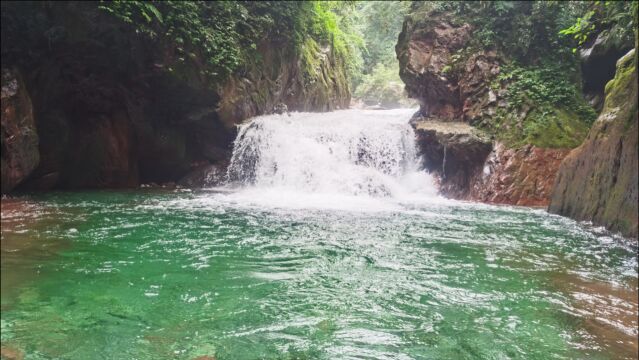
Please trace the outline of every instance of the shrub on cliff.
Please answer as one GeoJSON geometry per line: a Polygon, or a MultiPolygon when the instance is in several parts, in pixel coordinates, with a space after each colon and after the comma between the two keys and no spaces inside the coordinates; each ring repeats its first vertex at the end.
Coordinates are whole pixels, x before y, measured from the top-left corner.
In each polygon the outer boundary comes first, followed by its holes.
{"type": "Polygon", "coordinates": [[[266,39],[280,41],[293,49],[298,55],[302,53],[304,45],[309,38],[319,43],[328,45],[346,66],[357,68],[357,50],[352,44],[357,38],[343,15],[352,5],[335,2],[302,2],[280,1],[241,2],[139,1],[84,2],[2,2],[2,62],[21,63],[28,61],[36,62],[53,48],[78,40],[86,40],[102,47],[110,47],[113,53],[124,56],[128,53],[132,58],[113,63],[124,65],[122,71],[141,72],[135,58],[140,51],[152,53],[154,68],[165,70],[184,78],[203,77],[208,84],[218,82],[260,56],[256,50],[260,42],[266,39]]]}

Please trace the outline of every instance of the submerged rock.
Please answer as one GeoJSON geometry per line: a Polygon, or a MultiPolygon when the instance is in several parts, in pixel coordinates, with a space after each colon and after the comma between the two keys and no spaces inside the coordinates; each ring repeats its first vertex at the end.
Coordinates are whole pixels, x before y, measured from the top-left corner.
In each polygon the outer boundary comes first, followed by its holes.
{"type": "Polygon", "coordinates": [[[604,107],[602,112],[590,131],[584,143],[569,154],[561,165],[556,181],[548,211],[568,216],[578,220],[586,220],[629,236],[638,237],[638,160],[639,156],[638,141],[638,115],[636,54],[634,49],[617,61],[616,77],[606,85],[606,97],[604,107]]]}
{"type": "Polygon", "coordinates": [[[22,351],[15,348],[6,346],[2,346],[1,348],[0,346],[0,354],[3,360],[23,360],[24,358],[24,354],[22,351]]]}
{"type": "Polygon", "coordinates": [[[2,193],[7,193],[24,180],[38,165],[40,158],[38,147],[38,136],[35,125],[31,100],[24,83],[17,70],[2,68],[2,75],[1,106],[2,110],[1,121],[1,134],[0,138],[2,151],[1,160],[1,177],[2,182],[1,189],[2,193]]]}

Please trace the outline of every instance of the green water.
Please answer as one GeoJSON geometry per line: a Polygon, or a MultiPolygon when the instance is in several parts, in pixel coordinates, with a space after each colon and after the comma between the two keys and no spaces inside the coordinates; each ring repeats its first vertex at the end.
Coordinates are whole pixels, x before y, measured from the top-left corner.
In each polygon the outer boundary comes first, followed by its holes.
{"type": "Polygon", "coordinates": [[[636,357],[637,266],[635,245],[540,210],[457,203],[412,204],[375,212],[285,209],[243,205],[226,199],[224,193],[122,192],[55,193],[2,202],[2,346],[23,353],[27,359],[193,359],[202,356],[219,359],[607,359],[636,357]]]}

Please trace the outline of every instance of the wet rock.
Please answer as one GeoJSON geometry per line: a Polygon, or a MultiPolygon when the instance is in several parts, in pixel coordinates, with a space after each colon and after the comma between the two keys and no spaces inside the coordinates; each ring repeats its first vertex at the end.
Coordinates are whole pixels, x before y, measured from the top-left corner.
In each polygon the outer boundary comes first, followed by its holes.
{"type": "Polygon", "coordinates": [[[587,127],[559,109],[553,112],[557,126],[536,137],[524,137],[524,127],[538,111],[538,104],[532,102],[523,104],[516,109],[510,108],[507,97],[511,79],[498,79],[503,65],[510,62],[510,49],[497,48],[488,50],[471,46],[473,37],[479,29],[473,29],[462,16],[433,7],[418,7],[406,18],[396,49],[400,65],[400,74],[410,96],[419,100],[422,106],[411,121],[414,125],[423,119],[432,120],[423,122],[442,129],[421,130],[417,127],[417,133],[426,167],[439,175],[440,193],[450,197],[496,203],[542,206],[548,204],[553,182],[560,163],[568,152],[564,147],[576,146],[587,127]],[[494,139],[503,139],[493,147],[489,139],[478,140],[471,135],[473,127],[484,129],[494,139]],[[452,124],[460,123],[468,129],[457,134],[453,127],[446,128],[440,121],[452,124]],[[518,139],[503,135],[509,131],[522,137],[518,139]],[[545,136],[551,139],[547,141],[537,138],[545,136]],[[532,146],[533,143],[547,148],[532,146]]]}
{"type": "MultiPolygon", "coordinates": [[[[94,31],[97,25],[112,29],[113,22],[94,4],[70,4],[48,11],[36,12],[41,22],[52,28],[70,30],[67,25],[74,24],[73,33],[57,38],[56,46],[47,46],[46,42],[34,41],[33,58],[26,62],[16,56],[3,59],[3,68],[13,64],[22,70],[30,95],[23,97],[22,84],[15,95],[9,95],[3,84],[3,111],[6,99],[32,100],[33,112],[25,110],[23,118],[35,119],[39,137],[26,126],[19,126],[21,137],[5,134],[5,117],[3,113],[2,172],[2,192],[12,190],[17,184],[31,190],[135,187],[142,183],[164,183],[178,180],[191,171],[193,163],[220,163],[229,159],[238,124],[247,118],[272,112],[278,104],[287,104],[278,111],[326,111],[348,107],[350,94],[345,65],[330,43],[321,44],[308,37],[300,49],[279,36],[265,36],[256,47],[256,54],[230,75],[214,80],[205,75],[204,67],[178,65],[177,55],[123,28],[117,31],[94,31]],[[88,16],[97,22],[84,21],[88,16]]],[[[195,55],[196,64],[207,63],[195,55]]],[[[8,11],[16,11],[16,6],[8,6],[8,11]]]]}
{"type": "Polygon", "coordinates": [[[413,121],[417,138],[417,143],[419,147],[423,162],[423,167],[438,176],[441,194],[455,198],[464,198],[468,195],[471,180],[476,173],[480,171],[485,160],[492,148],[492,143],[486,136],[468,124],[430,121],[413,121]]]}
{"type": "Polygon", "coordinates": [[[34,119],[31,100],[24,83],[17,70],[2,68],[1,73],[1,107],[2,111],[1,118],[1,133],[0,137],[2,153],[1,158],[1,177],[2,183],[1,188],[2,194],[10,191],[28,177],[38,164],[40,159],[38,147],[39,142],[34,119]]]}
{"type": "Polygon", "coordinates": [[[280,114],[288,113],[288,108],[286,104],[282,103],[277,103],[273,109],[273,113],[282,115],[280,114]]]}
{"type": "Polygon", "coordinates": [[[580,220],[586,220],[636,238],[638,234],[638,225],[639,177],[637,170],[639,164],[637,95],[637,60],[634,49],[617,61],[616,77],[606,85],[606,97],[603,110],[582,145],[570,152],[561,165],[552,194],[548,211],[580,220]]]}
{"type": "Polygon", "coordinates": [[[557,149],[541,148],[530,145],[517,149],[508,148],[503,143],[497,143],[484,164],[481,172],[477,172],[471,180],[468,199],[490,203],[506,204],[526,206],[548,206],[556,174],[562,161],[569,152],[569,149],[557,149]]]}
{"type": "Polygon", "coordinates": [[[245,70],[229,78],[219,91],[220,101],[217,107],[218,118],[229,129],[233,128],[243,120],[255,116],[274,112],[280,104],[286,104],[286,111],[331,111],[337,109],[345,109],[349,107],[351,96],[346,74],[346,69],[336,57],[331,47],[318,44],[309,39],[301,46],[305,49],[302,53],[313,54],[313,66],[303,66],[306,59],[300,57],[297,51],[290,51],[287,44],[266,39],[256,47],[261,60],[248,64],[245,70]]]}
{"type": "Polygon", "coordinates": [[[20,186],[20,189],[26,191],[44,191],[52,189],[58,184],[60,176],[60,172],[52,172],[28,180],[20,186]]]}
{"type": "Polygon", "coordinates": [[[190,172],[178,181],[179,186],[190,188],[202,188],[220,186],[226,181],[226,172],[227,164],[211,164],[209,165],[203,165],[190,172]]]}
{"type": "Polygon", "coordinates": [[[581,65],[583,77],[583,90],[586,97],[597,111],[602,111],[604,100],[604,90],[606,83],[614,77],[616,66],[616,61],[633,47],[633,38],[627,35],[631,32],[626,32],[619,29],[619,25],[614,25],[613,28],[604,30],[598,34],[594,41],[588,46],[582,49],[579,54],[582,61],[581,65]]]}
{"type": "Polygon", "coordinates": [[[440,193],[451,198],[503,204],[534,206],[543,206],[548,205],[555,177],[561,162],[570,149],[546,149],[528,145],[518,149],[512,149],[499,142],[493,147],[492,141],[484,134],[468,124],[456,122],[417,121],[413,120],[413,124],[423,161],[423,166],[437,176],[440,193]]]}

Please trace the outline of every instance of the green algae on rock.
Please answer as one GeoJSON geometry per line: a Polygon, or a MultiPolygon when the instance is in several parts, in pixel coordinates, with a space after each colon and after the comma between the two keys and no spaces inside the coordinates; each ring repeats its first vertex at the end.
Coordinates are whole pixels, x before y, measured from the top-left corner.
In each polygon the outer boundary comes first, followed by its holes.
{"type": "Polygon", "coordinates": [[[603,111],[593,126],[583,144],[571,152],[562,163],[558,174],[548,210],[551,212],[594,223],[636,238],[638,229],[638,157],[638,131],[636,50],[634,49],[618,60],[615,78],[606,85],[606,95],[603,111]]]}

